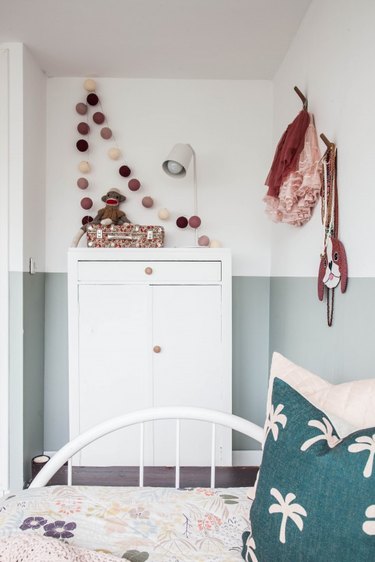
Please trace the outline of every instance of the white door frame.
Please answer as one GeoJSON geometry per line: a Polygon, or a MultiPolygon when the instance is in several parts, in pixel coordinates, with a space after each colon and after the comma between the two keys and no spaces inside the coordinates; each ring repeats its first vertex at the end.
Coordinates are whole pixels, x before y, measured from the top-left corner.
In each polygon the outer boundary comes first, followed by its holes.
{"type": "Polygon", "coordinates": [[[9,489],[9,53],[8,49],[0,49],[0,202],[0,292],[0,497],[9,489]]]}

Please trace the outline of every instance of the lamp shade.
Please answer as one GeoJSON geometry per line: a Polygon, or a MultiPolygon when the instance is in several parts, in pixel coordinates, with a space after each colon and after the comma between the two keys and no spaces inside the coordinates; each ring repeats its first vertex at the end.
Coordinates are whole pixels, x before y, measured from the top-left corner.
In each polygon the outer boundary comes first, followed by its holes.
{"type": "Polygon", "coordinates": [[[189,166],[191,159],[193,155],[193,150],[191,146],[187,144],[179,143],[175,145],[162,165],[163,169],[169,176],[176,177],[184,177],[189,166]]]}

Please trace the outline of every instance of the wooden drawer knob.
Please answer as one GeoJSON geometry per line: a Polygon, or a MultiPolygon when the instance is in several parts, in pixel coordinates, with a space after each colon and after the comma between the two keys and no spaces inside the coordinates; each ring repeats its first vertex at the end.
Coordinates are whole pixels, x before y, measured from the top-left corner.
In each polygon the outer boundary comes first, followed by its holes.
{"type": "Polygon", "coordinates": [[[153,269],[151,267],[147,267],[145,268],[145,272],[147,275],[151,275],[153,273],[153,269]]]}
{"type": "Polygon", "coordinates": [[[157,345],[153,347],[153,351],[156,353],[160,353],[161,351],[161,347],[157,345]]]}

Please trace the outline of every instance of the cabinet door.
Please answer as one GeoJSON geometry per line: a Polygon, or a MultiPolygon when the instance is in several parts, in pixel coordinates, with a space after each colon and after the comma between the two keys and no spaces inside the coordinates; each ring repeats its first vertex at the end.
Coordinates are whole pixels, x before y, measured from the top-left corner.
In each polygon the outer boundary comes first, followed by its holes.
{"type": "MultiPolygon", "coordinates": [[[[153,345],[160,346],[161,351],[153,354],[153,370],[154,402],[155,406],[177,405],[203,407],[226,411],[230,411],[230,379],[223,366],[223,352],[221,306],[221,287],[212,285],[208,286],[153,286],[153,345]]],[[[181,425],[181,465],[210,465],[210,436],[211,426],[200,422],[184,421],[181,425]]],[[[175,434],[172,421],[155,422],[154,431],[154,465],[174,464],[175,457],[174,448],[175,434]]],[[[216,455],[218,464],[231,464],[231,433],[218,426],[216,455]]]]}
{"type": "MultiPolygon", "coordinates": [[[[151,327],[150,318],[151,312],[150,289],[147,285],[126,285],[95,284],[79,286],[79,381],[80,433],[98,423],[135,410],[152,406],[151,365],[151,327]]],[[[139,461],[139,428],[134,427],[120,431],[105,437],[85,449],[81,454],[81,465],[137,465],[139,461]]],[[[145,448],[150,452],[150,446],[145,448]]]]}

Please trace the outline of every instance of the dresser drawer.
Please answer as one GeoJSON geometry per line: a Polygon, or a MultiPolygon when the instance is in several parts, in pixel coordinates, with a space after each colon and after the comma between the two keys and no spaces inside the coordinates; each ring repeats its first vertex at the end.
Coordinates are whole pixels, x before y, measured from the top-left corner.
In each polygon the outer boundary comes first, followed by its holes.
{"type": "Polygon", "coordinates": [[[78,282],[122,282],[126,281],[155,283],[178,282],[185,283],[198,282],[220,282],[222,277],[221,272],[221,261],[116,261],[108,260],[104,261],[78,261],[78,282]]]}

